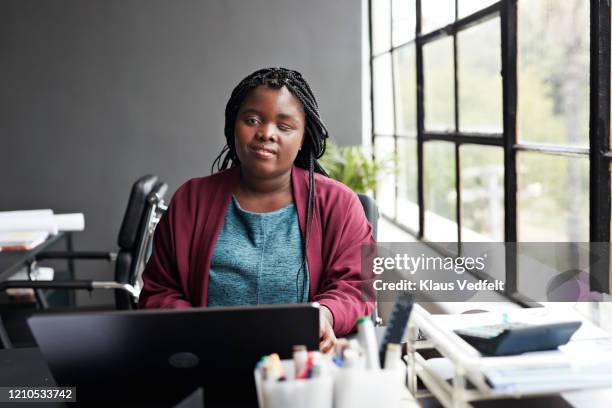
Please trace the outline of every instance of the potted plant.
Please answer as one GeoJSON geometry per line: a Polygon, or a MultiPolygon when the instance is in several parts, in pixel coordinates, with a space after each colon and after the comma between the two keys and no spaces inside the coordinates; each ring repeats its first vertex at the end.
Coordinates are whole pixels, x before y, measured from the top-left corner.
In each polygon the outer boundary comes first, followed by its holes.
{"type": "Polygon", "coordinates": [[[350,146],[338,147],[334,142],[328,142],[325,153],[319,161],[330,177],[343,183],[356,192],[368,194],[376,190],[377,184],[380,177],[392,173],[395,158],[393,156],[374,159],[369,155],[364,152],[363,146],[350,146]]]}

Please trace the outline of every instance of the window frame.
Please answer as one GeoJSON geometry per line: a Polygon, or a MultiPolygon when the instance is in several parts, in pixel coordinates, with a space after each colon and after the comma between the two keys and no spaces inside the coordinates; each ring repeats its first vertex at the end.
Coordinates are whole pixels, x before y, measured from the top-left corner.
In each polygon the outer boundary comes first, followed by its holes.
{"type": "MultiPolygon", "coordinates": [[[[455,179],[457,238],[460,247],[462,241],[461,160],[460,148],[462,144],[498,146],[504,150],[504,242],[517,242],[517,153],[525,151],[543,154],[586,158],[589,162],[589,241],[594,242],[610,242],[611,200],[611,174],[612,150],[610,144],[610,69],[611,39],[610,30],[611,18],[609,0],[590,0],[589,123],[589,147],[554,145],[517,141],[518,56],[518,0],[501,0],[462,18],[458,18],[459,0],[455,0],[455,22],[427,33],[421,33],[422,22],[421,5],[423,0],[414,0],[416,17],[415,36],[407,41],[394,46],[393,33],[393,0],[389,0],[389,49],[374,54],[370,51],[370,75],[374,59],[388,53],[392,59],[391,68],[393,119],[393,135],[380,135],[375,132],[373,78],[371,82],[371,115],[372,125],[371,142],[374,147],[377,137],[393,137],[395,152],[400,138],[417,139],[417,191],[419,211],[418,231],[400,223],[397,218],[399,174],[394,171],[394,213],[392,217],[383,214],[384,218],[423,241],[427,241],[425,236],[424,169],[424,144],[429,141],[443,141],[455,143],[455,179]],[[500,22],[501,48],[503,129],[502,133],[484,133],[459,131],[459,93],[457,33],[497,17],[500,22]],[[444,132],[425,130],[425,117],[423,47],[437,39],[451,37],[453,42],[454,102],[454,130],[444,132]],[[400,48],[408,46],[415,46],[416,94],[416,137],[397,134],[398,126],[394,55],[400,48]]],[[[530,300],[518,293],[516,252],[506,257],[506,295],[520,303],[529,304],[530,300]]],[[[591,290],[611,293],[611,272],[607,268],[591,271],[591,290]]],[[[370,16],[369,20],[370,46],[372,51],[373,24],[371,19],[374,0],[369,0],[370,16]]],[[[600,265],[610,263],[596,262],[600,265]]]]}

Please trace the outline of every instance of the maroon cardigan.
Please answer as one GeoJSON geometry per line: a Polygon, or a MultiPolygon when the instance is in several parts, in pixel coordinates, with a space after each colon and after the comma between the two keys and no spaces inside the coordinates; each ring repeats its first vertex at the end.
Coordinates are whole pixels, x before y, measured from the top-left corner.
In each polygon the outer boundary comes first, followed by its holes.
{"type": "MultiPolygon", "coordinates": [[[[180,187],[174,195],[155,232],[152,255],[147,264],[143,274],[144,285],[138,303],[143,308],[180,308],[207,305],[207,292],[210,264],[216,241],[221,229],[233,191],[240,178],[240,167],[235,167],[207,177],[191,179],[180,187]]],[[[315,173],[316,199],[310,240],[307,252],[308,268],[310,280],[310,299],[328,307],[334,318],[334,330],[337,336],[342,336],[353,330],[358,317],[371,314],[373,307],[372,303],[363,301],[361,290],[361,243],[374,243],[371,226],[365,217],[363,209],[356,194],[343,184],[315,173]]],[[[296,205],[302,236],[305,236],[305,224],[308,190],[308,171],[293,166],[292,175],[293,198],[296,205]]]]}

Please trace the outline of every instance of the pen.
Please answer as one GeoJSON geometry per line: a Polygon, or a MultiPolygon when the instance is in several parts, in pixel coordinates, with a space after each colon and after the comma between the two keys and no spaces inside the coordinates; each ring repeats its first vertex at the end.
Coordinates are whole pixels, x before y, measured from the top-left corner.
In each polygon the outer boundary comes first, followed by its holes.
{"type": "Polygon", "coordinates": [[[299,378],[300,375],[303,371],[306,365],[308,357],[307,348],[303,345],[298,345],[293,347],[293,357],[295,372],[295,378],[299,378]]]}

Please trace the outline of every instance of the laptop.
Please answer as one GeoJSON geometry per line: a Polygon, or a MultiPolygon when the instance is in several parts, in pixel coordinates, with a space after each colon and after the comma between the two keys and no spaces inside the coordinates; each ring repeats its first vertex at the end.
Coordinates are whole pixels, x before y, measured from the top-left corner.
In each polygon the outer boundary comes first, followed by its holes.
{"type": "Polygon", "coordinates": [[[264,355],[276,352],[283,358],[291,358],[293,345],[303,344],[310,350],[317,350],[319,343],[319,305],[311,304],[185,309],[177,310],[149,310],[43,315],[31,317],[28,323],[58,385],[75,387],[78,406],[115,406],[121,404],[172,407],[199,387],[203,388],[206,408],[221,406],[257,406],[253,372],[256,362],[264,355]]]}

